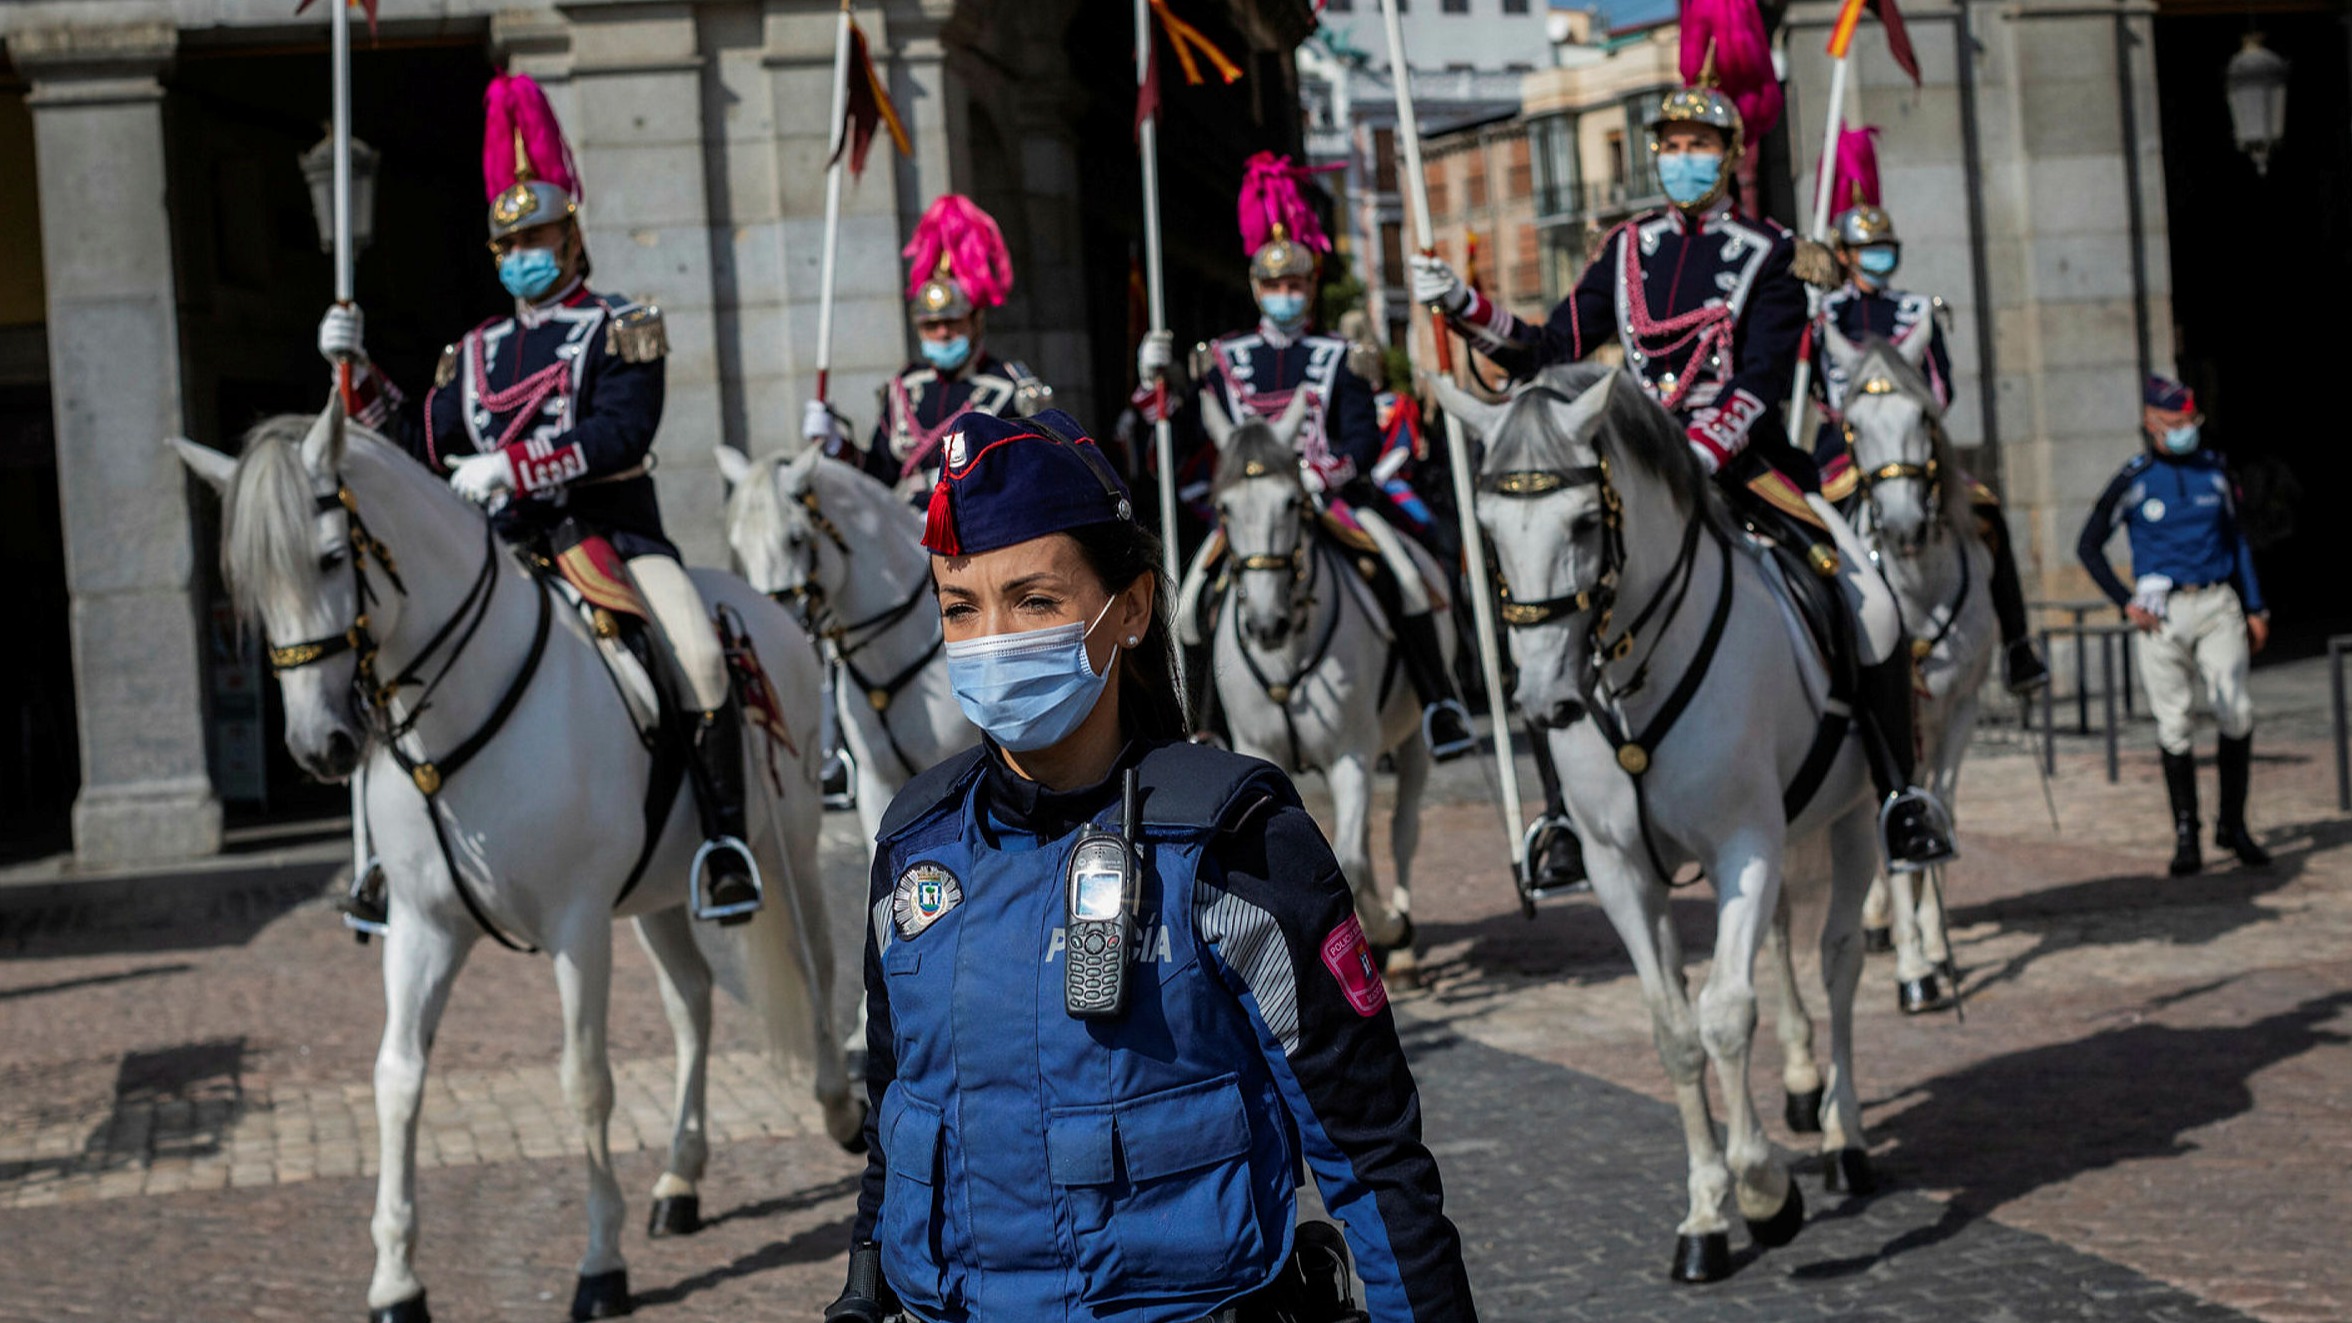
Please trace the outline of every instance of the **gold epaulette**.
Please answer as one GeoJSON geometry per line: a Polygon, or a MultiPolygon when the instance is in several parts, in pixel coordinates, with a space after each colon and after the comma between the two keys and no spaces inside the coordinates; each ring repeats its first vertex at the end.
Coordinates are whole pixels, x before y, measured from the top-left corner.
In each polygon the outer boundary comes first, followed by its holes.
{"type": "Polygon", "coordinates": [[[649,303],[629,306],[612,314],[606,348],[626,362],[639,363],[654,361],[664,357],[669,349],[661,312],[657,306],[649,303]]]}
{"type": "Polygon", "coordinates": [[[1792,269],[1797,278],[1820,289],[1831,290],[1839,287],[1841,279],[1836,259],[1828,247],[1811,239],[1800,238],[1796,241],[1792,269]]]}
{"type": "Polygon", "coordinates": [[[459,356],[459,346],[453,343],[445,346],[438,360],[433,379],[434,388],[438,389],[446,387],[454,381],[457,375],[459,356]]]}

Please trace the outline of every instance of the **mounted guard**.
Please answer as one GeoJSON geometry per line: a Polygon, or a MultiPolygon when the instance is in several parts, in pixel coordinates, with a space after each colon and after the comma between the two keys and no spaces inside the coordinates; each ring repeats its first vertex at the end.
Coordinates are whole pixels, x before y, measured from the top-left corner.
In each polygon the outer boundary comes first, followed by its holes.
{"type": "MultiPolygon", "coordinates": [[[[515,310],[484,322],[443,350],[431,387],[419,405],[366,357],[363,319],[355,304],[331,307],[320,322],[317,346],[330,363],[352,366],[343,404],[348,417],[395,440],[463,496],[490,511],[503,537],[558,553],[581,547],[622,598],[640,598],[660,643],[655,649],[671,699],[692,716],[693,782],[707,840],[697,872],[704,915],[739,922],[759,908],[760,888],[745,836],[742,717],[732,700],[728,664],[705,604],[663,529],[653,483],[653,446],[663,407],[667,343],[659,307],[588,288],[591,265],[579,219],[583,196],[576,164],[544,93],[528,75],[498,75],[487,88],[484,163],[489,247],[515,310]]],[[[381,892],[360,892],[350,902],[355,919],[381,924],[385,913],[381,892]]]]}
{"type": "MultiPolygon", "coordinates": [[[[1179,410],[1189,398],[1205,444],[1209,410],[1228,422],[1280,420],[1302,394],[1305,400],[1292,439],[1308,490],[1340,532],[1365,544],[1380,571],[1373,584],[1398,646],[1399,657],[1422,708],[1422,737],[1435,759],[1448,761],[1475,748],[1475,733],[1450,680],[1429,588],[1396,524],[1394,499],[1376,477],[1387,443],[1371,381],[1350,367],[1351,342],[1315,331],[1312,308],[1321,253],[1331,244],[1297,184],[1304,171],[1285,157],[1262,151],[1249,159],[1240,194],[1240,226],[1251,284],[1262,315],[1257,325],[1198,345],[1180,381],[1173,362],[1173,336],[1163,330],[1146,336],[1137,354],[1141,386],[1134,402],[1148,414],[1161,406],[1179,410]]],[[[1178,603],[1179,629],[1197,671],[1207,640],[1199,609],[1225,544],[1214,534],[1196,554],[1187,572],[1178,603]]]]}
{"type": "Polygon", "coordinates": [[[928,206],[903,254],[910,262],[907,296],[921,356],[881,388],[875,429],[862,455],[851,453],[840,418],[820,400],[805,405],[803,436],[835,456],[851,459],[916,506],[928,501],[942,467],[942,443],[969,413],[1008,418],[1028,416],[1051,405],[1054,391],[1023,363],[996,358],[984,349],[987,310],[1004,305],[1014,281],[1011,258],[997,222],[968,197],[946,193],[928,206]]]}
{"type": "MultiPolygon", "coordinates": [[[[1695,78],[1664,96],[1649,126],[1656,177],[1670,205],[1636,215],[1612,231],[1575,289],[1542,324],[1525,323],[1468,286],[1437,256],[1415,256],[1414,297],[1437,308],[1486,356],[1519,380],[1551,364],[1573,362],[1614,341],[1642,389],[1683,424],[1687,445],[1751,530],[1802,556],[1818,576],[1836,579],[1857,616],[1858,686],[1864,743],[1882,804],[1882,847],[1893,868],[1922,868],[1954,856],[1948,816],[1932,794],[1915,783],[1910,662],[1892,595],[1837,510],[1821,497],[1813,460],[1790,442],[1779,405],[1790,392],[1807,316],[1805,288],[1793,270],[1796,238],[1776,221],[1739,216],[1734,204],[1735,175],[1748,137],[1742,112],[1715,77],[1715,44],[1709,40],[1695,78]]],[[[1513,625],[1537,624],[1568,604],[1513,602],[1513,625]]],[[[1555,796],[1546,811],[1554,842],[1570,831],[1564,804],[1555,796]]],[[[1778,115],[1777,87],[1759,99],[1778,115]]],[[[1768,71],[1750,93],[1766,90],[1768,71]]]]}
{"type": "MultiPolygon", "coordinates": [[[[1939,411],[1950,408],[1952,372],[1945,336],[1949,307],[1941,298],[1897,289],[1891,283],[1901,261],[1901,241],[1892,218],[1882,204],[1872,127],[1845,131],[1840,139],[1834,188],[1851,203],[1834,221],[1834,252],[1846,282],[1823,299],[1820,314],[1807,334],[1807,351],[1814,364],[1812,396],[1823,412],[1813,451],[1825,494],[1846,511],[1867,477],[1853,467],[1843,409],[1852,386],[1846,366],[1855,346],[1875,334],[1917,360],[1932,389],[1939,411]],[[1913,339],[1926,337],[1925,354],[1915,353],[1913,339]]],[[[2012,693],[2027,694],[2048,683],[2049,673],[2031,638],[2026,605],[2005,518],[1997,495],[1974,478],[1960,478],[1993,559],[1988,588],[2002,640],[2005,682],[2012,693]]]]}

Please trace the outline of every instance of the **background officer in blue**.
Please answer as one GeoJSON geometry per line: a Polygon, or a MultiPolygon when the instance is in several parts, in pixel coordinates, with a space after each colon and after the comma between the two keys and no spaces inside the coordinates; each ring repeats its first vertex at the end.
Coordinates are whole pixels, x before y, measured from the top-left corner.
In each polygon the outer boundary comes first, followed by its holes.
{"type": "MultiPolygon", "coordinates": [[[[1901,243],[1890,214],[1857,181],[1854,204],[1835,219],[1835,254],[1847,281],[1823,299],[1820,320],[1853,343],[1873,334],[1903,347],[1924,336],[1927,345],[1919,360],[1941,410],[1951,402],[1951,364],[1944,333],[1945,304],[1931,296],[1892,288],[1891,281],[1900,263],[1901,243]]],[[[1968,481],[1971,504],[1994,560],[1988,589],[2004,646],[2004,674],[2013,693],[2029,693],[2048,682],[2048,670],[2033,644],[2023,591],[2004,514],[1997,498],[1980,483],[1968,481]]],[[[1826,493],[1842,503],[1850,499],[1857,485],[1841,419],[1848,388],[1845,367],[1827,347],[1827,336],[1818,328],[1811,338],[1813,397],[1823,410],[1813,454],[1826,493]]],[[[1876,177],[1873,153],[1870,177],[1876,177]]]]}
{"type": "Polygon", "coordinates": [[[2219,729],[2217,765],[2220,799],[2214,842],[2250,867],[2267,865],[2270,857],[2245,826],[2254,714],[2247,679],[2251,655],[2267,644],[2269,620],[2248,543],[2237,517],[2237,494],[2222,456],[2204,447],[2194,394],[2176,380],[2151,376],[2145,386],[2142,452],[2123,466],[2095,504],[2078,541],[2078,557],[2101,589],[2143,634],[2137,651],[2143,687],[2157,720],[2160,752],[2177,835],[2171,875],[2190,875],[2202,869],[2191,715],[2194,694],[2203,687],[2219,729]],[[2108,560],[2104,547],[2118,527],[2128,530],[2134,583],[2127,588],[2108,560]]]}
{"type": "Polygon", "coordinates": [[[1185,742],[1156,536],[1140,523],[1113,467],[1068,415],[1052,410],[1020,423],[973,417],[949,442],[927,525],[953,688],[987,742],[910,781],[884,817],[875,856],[866,965],[871,1153],[856,1217],[850,1286],[826,1317],[874,1320],[897,1308],[933,1323],[1112,1319],[1176,1323],[1341,1318],[1336,1290],[1307,1301],[1295,1248],[1330,1242],[1328,1228],[1294,1228],[1301,1164],[1345,1227],[1371,1319],[1386,1323],[1474,1318],[1457,1232],[1444,1214],[1437,1166],[1421,1140],[1418,1096],[1344,876],[1287,778],[1268,763],[1185,742]],[[1130,831],[1132,871],[1103,907],[1070,877],[1088,831],[1130,831]],[[1124,1004],[1113,1014],[1090,1013],[1086,993],[1118,969],[1124,1004]]]}
{"type": "MultiPolygon", "coordinates": [[[[1387,574],[1374,588],[1390,618],[1407,678],[1423,707],[1422,735],[1435,760],[1451,760],[1476,747],[1467,711],[1454,695],[1426,586],[1396,526],[1394,501],[1374,477],[1387,441],[1372,383],[1349,366],[1350,341],[1317,331],[1313,315],[1320,253],[1331,246],[1297,184],[1303,172],[1286,157],[1259,151],[1246,164],[1238,212],[1252,290],[1262,314],[1256,326],[1213,339],[1195,350],[1187,384],[1172,380],[1172,336],[1164,330],[1147,335],[1139,349],[1137,406],[1150,418],[1196,400],[1213,404],[1228,420],[1280,418],[1301,391],[1310,397],[1295,441],[1307,486],[1334,503],[1375,545],[1387,574]]],[[[1223,542],[1212,538],[1192,560],[1183,586],[1179,618],[1192,630],[1192,607],[1202,595],[1223,542]]],[[[1206,431],[1194,426],[1191,444],[1206,448],[1206,431]]]]}
{"type": "MultiPolygon", "coordinates": [[[[706,608],[661,525],[651,451],[663,408],[667,344],[658,308],[589,289],[590,260],[577,218],[581,193],[570,153],[541,89],[526,75],[499,75],[486,91],[486,145],[489,243],[501,283],[515,299],[513,313],[486,321],[445,349],[421,409],[366,359],[358,307],[331,307],[319,326],[319,348],[330,362],[353,365],[345,407],[353,419],[395,438],[463,496],[488,508],[507,537],[531,542],[557,535],[562,524],[606,539],[623,559],[676,664],[679,702],[697,711],[695,784],[707,838],[723,844],[705,862],[705,898],[715,907],[755,904],[750,862],[738,847],[745,833],[741,719],[732,704],[725,660],[706,608]]],[[[365,898],[354,908],[360,917],[381,922],[381,898],[365,898]]]]}
{"type": "Polygon", "coordinates": [[[926,209],[904,253],[912,265],[907,297],[920,357],[882,386],[872,437],[861,454],[848,445],[839,420],[822,401],[810,401],[804,408],[804,436],[836,457],[849,459],[917,505],[927,499],[940,469],[939,444],[969,412],[1012,418],[1036,412],[1051,401],[1053,390],[1021,362],[999,359],[985,351],[986,313],[1008,297],[1014,277],[1010,255],[996,221],[967,197],[945,193],[926,209]]]}
{"type": "MultiPolygon", "coordinates": [[[[1414,257],[1414,298],[1438,309],[1485,355],[1519,379],[1550,365],[1575,361],[1614,341],[1650,396],[1683,423],[1691,451],[1742,515],[1800,547],[1820,541],[1793,506],[1824,522],[1839,518],[1833,509],[1804,501],[1820,489],[1812,457],[1792,445],[1783,420],[1808,315],[1806,289],[1794,273],[1795,237],[1776,221],[1738,216],[1731,194],[1744,142],[1742,115],[1714,80],[1711,55],[1696,84],[1667,93],[1651,123],[1653,161],[1669,206],[1637,215],[1612,231],[1577,285],[1542,324],[1525,323],[1464,284],[1441,259],[1414,257]]],[[[1873,778],[1883,802],[1882,842],[1889,859],[1915,867],[1952,856],[1945,812],[1928,791],[1913,784],[1912,665],[1907,649],[1860,668],[1860,722],[1873,778]]],[[[1555,839],[1569,832],[1563,803],[1550,793],[1545,818],[1555,839]]]]}

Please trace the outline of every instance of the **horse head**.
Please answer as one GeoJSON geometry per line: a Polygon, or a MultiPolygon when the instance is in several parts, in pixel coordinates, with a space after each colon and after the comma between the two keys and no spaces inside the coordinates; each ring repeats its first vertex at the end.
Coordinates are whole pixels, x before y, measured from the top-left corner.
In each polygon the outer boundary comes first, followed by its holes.
{"type": "Polygon", "coordinates": [[[353,697],[374,651],[374,638],[388,632],[400,607],[377,548],[339,495],[348,431],[374,436],[343,418],[339,406],[331,405],[315,419],[289,414],[268,418],[247,431],[237,460],[179,437],[170,442],[188,468],[222,495],[222,566],[240,617],[262,629],[281,688],[287,750],[307,772],[325,781],[345,778],[358,766],[367,734],[353,697]]]}
{"type": "Polygon", "coordinates": [[[1596,628],[1630,580],[1663,570],[1689,518],[1720,518],[1679,426],[1624,373],[1587,363],[1552,368],[1516,389],[1507,404],[1488,404],[1441,380],[1437,389],[1445,410],[1486,441],[1479,479],[1478,520],[1494,547],[1503,622],[1520,637],[1517,700],[1530,721],[1553,728],[1573,722],[1581,711],[1580,670],[1596,628]]]}
{"type": "Polygon", "coordinates": [[[1953,467],[1933,390],[1918,366],[1928,338],[1917,334],[1899,345],[1874,335],[1850,342],[1832,326],[1824,342],[1846,380],[1843,426],[1865,508],[1863,532],[1905,559],[1918,555],[1950,510],[1942,497],[1953,467]]]}
{"type": "Polygon", "coordinates": [[[848,569],[836,532],[830,539],[820,524],[821,501],[816,494],[822,452],[813,445],[794,457],[752,460],[728,445],[716,447],[720,470],[731,488],[727,513],[727,538],[746,580],[758,591],[780,601],[805,608],[816,606],[828,591],[837,590],[848,569]]]}
{"type": "Polygon", "coordinates": [[[1210,492],[1236,573],[1237,624],[1244,638],[1263,648],[1279,649],[1303,628],[1313,600],[1303,589],[1312,572],[1315,507],[1302,478],[1294,442],[1308,403],[1307,391],[1299,390],[1281,416],[1272,423],[1252,415],[1230,421],[1212,394],[1203,399],[1203,420],[1218,453],[1210,492]]]}

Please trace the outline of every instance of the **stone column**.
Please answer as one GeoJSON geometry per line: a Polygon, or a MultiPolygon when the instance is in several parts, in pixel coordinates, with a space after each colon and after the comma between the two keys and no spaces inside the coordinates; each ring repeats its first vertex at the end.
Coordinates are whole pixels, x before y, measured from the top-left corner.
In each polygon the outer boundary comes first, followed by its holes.
{"type": "Polygon", "coordinates": [[[71,610],[82,782],[72,821],[77,858],[84,865],[103,866],[214,854],[221,841],[221,810],[208,779],[187,481],[163,440],[183,430],[171,225],[166,182],[161,70],[176,50],[176,31],[168,21],[22,30],[9,37],[8,55],[31,86],[48,302],[47,327],[71,610]]]}

